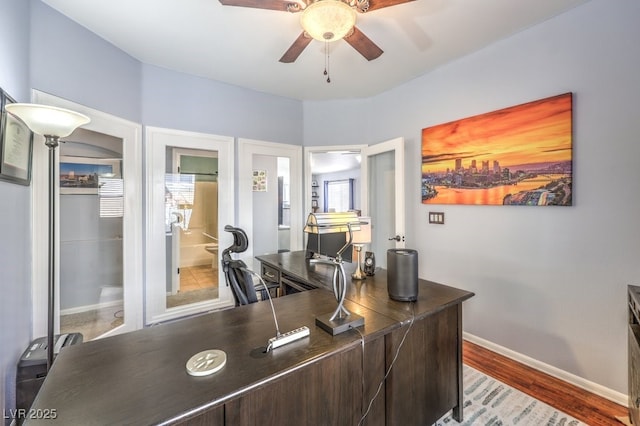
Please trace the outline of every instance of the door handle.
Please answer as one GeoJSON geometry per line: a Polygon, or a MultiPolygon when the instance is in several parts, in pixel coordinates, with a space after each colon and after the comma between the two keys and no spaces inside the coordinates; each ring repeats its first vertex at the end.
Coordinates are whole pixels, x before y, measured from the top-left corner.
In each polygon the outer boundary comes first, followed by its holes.
{"type": "Polygon", "coordinates": [[[398,242],[403,241],[404,241],[404,237],[399,236],[401,235],[397,235],[388,239],[390,241],[394,240],[398,242]]]}

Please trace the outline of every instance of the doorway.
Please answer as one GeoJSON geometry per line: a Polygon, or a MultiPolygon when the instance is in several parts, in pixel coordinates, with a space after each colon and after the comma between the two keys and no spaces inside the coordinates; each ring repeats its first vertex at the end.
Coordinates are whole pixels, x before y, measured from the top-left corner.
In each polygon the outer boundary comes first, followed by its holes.
{"type": "Polygon", "coordinates": [[[165,210],[167,243],[166,248],[166,258],[171,260],[167,277],[167,288],[166,307],[170,308],[218,298],[218,183],[218,152],[168,147],[166,156],[171,159],[172,169],[165,177],[165,210]]]}
{"type": "Polygon", "coordinates": [[[239,209],[238,214],[238,226],[246,232],[250,242],[246,251],[238,255],[251,269],[258,272],[258,265],[254,261],[254,256],[288,250],[293,251],[302,250],[303,227],[302,180],[295,176],[302,176],[302,147],[300,146],[245,139],[238,139],[238,175],[239,179],[238,196],[239,209]]]}
{"type": "MultiPolygon", "coordinates": [[[[354,191],[352,209],[358,211],[361,216],[371,217],[372,241],[364,251],[374,251],[377,267],[386,268],[386,250],[390,248],[403,248],[405,244],[404,157],[404,138],[398,138],[372,145],[359,145],[312,147],[305,148],[305,180],[306,184],[305,209],[307,213],[331,210],[325,191],[332,179],[337,182],[354,179],[354,191]],[[359,167],[354,166],[345,170],[339,169],[349,156],[353,159],[359,159],[359,167]]],[[[340,185],[344,188],[350,185],[340,185]]]]}
{"type": "Polygon", "coordinates": [[[147,234],[145,320],[147,325],[232,306],[233,299],[228,287],[217,285],[225,281],[219,266],[219,247],[228,247],[232,241],[232,236],[222,230],[226,225],[234,222],[233,138],[161,128],[146,127],[146,138],[148,142],[147,161],[147,234]]]}
{"type": "MultiPolygon", "coordinates": [[[[31,93],[33,102],[77,111],[91,117],[91,122],[68,137],[56,152],[56,220],[57,240],[55,266],[55,316],[54,333],[86,331],[85,340],[105,337],[142,328],[142,234],[139,229],[142,222],[142,205],[139,195],[142,179],[141,168],[141,125],[35,90],[31,93]],[[61,316],[76,315],[90,317],[77,322],[66,322],[61,327],[61,316]],[[75,172],[80,163],[94,168],[95,173],[75,172]],[[69,176],[68,170],[61,166],[61,162],[74,165],[73,180],[69,176]],[[66,170],[63,186],[73,181],[81,182],[61,189],[60,176],[66,170]],[[110,169],[104,173],[104,166],[110,169]]],[[[47,331],[47,282],[48,246],[40,243],[48,238],[48,216],[41,213],[48,211],[48,151],[40,137],[34,138],[32,203],[33,207],[33,336],[44,336],[47,331]]]]}
{"type": "Polygon", "coordinates": [[[123,265],[124,181],[122,175],[122,139],[80,128],[73,132],[59,148],[59,238],[60,290],[59,294],[60,316],[60,333],[80,332],[86,342],[111,332],[122,325],[125,319],[123,275],[123,265]]]}

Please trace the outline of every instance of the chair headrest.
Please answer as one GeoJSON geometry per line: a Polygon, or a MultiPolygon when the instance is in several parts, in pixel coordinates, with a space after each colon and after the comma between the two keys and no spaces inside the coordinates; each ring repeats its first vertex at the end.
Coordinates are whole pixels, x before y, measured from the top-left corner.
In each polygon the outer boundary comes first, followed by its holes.
{"type": "Polygon", "coordinates": [[[224,231],[232,233],[234,239],[234,243],[224,251],[226,252],[235,253],[241,253],[247,250],[248,246],[248,239],[247,235],[244,230],[240,228],[234,227],[230,225],[225,225],[224,231]]]}

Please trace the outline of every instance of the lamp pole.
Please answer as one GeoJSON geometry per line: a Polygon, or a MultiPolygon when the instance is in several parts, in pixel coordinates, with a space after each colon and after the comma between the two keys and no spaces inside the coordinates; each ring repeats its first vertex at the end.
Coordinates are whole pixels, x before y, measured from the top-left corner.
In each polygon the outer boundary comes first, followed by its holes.
{"type": "Polygon", "coordinates": [[[55,175],[55,151],[59,143],[59,136],[44,135],[45,139],[45,144],[49,149],[49,220],[48,224],[49,228],[48,245],[49,256],[48,263],[48,308],[47,331],[47,372],[50,370],[54,359],[54,333],[55,311],[55,282],[56,236],[55,230],[56,218],[55,175]]]}
{"type": "Polygon", "coordinates": [[[78,127],[90,122],[89,117],[79,113],[65,109],[44,105],[21,103],[5,104],[5,110],[23,121],[33,132],[44,136],[46,145],[49,149],[49,231],[48,252],[49,256],[48,263],[48,306],[47,329],[47,373],[50,369],[54,361],[55,285],[56,235],[55,233],[56,215],[55,168],[55,151],[59,143],[59,138],[68,136],[78,127]]]}

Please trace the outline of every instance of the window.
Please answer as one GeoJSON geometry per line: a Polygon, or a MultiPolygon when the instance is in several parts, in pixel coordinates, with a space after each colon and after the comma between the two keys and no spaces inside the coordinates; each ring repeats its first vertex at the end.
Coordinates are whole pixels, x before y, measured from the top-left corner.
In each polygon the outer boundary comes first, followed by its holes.
{"type": "Polygon", "coordinates": [[[342,212],[354,209],[354,198],[353,193],[354,183],[354,179],[344,179],[346,180],[326,181],[324,183],[325,188],[324,195],[324,208],[325,212],[342,212]]]}
{"type": "Polygon", "coordinates": [[[191,174],[165,174],[165,232],[171,232],[171,224],[177,222],[184,230],[188,229],[191,216],[194,199],[195,189],[195,175],[191,174]]]}
{"type": "Polygon", "coordinates": [[[100,204],[99,205],[100,212],[99,215],[101,218],[114,217],[123,217],[124,209],[124,195],[123,179],[119,178],[113,178],[99,177],[99,187],[98,191],[100,204]]]}

